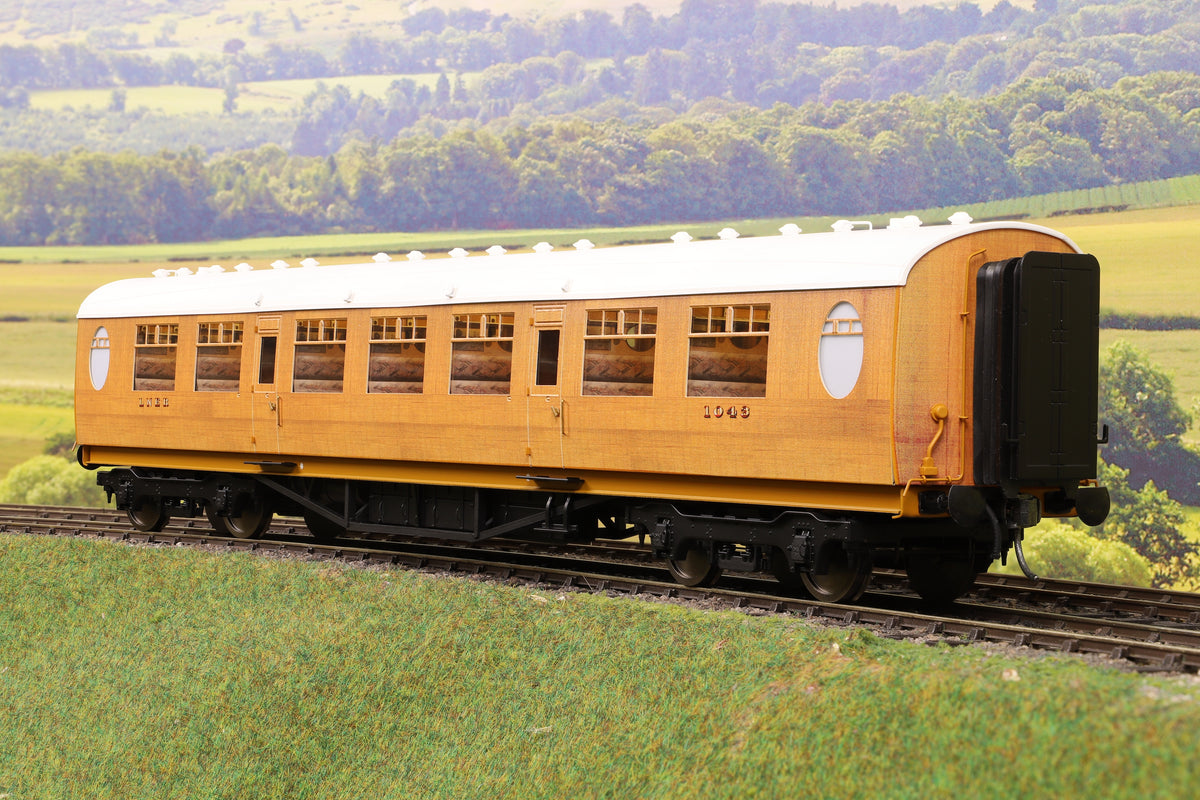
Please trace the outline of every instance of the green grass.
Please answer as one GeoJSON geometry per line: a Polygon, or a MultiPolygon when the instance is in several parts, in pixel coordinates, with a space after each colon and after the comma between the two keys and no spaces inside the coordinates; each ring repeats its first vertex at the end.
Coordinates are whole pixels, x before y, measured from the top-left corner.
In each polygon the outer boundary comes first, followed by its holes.
{"type": "Polygon", "coordinates": [[[1173,797],[1194,778],[1193,758],[1200,741],[1200,691],[1195,682],[1150,678],[1090,667],[1073,658],[1014,659],[967,648],[889,642],[867,632],[821,629],[803,621],[698,611],[672,605],[482,585],[469,580],[166,548],[153,550],[86,541],[0,536],[0,656],[0,795],[47,798],[255,797],[260,798],[732,798],[804,795],[815,797],[1173,797]]]}

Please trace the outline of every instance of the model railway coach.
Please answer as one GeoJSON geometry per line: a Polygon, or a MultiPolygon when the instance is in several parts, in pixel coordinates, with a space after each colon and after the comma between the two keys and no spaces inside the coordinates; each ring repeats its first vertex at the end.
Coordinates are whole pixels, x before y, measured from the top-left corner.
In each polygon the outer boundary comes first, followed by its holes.
{"type": "Polygon", "coordinates": [[[923,226],[910,218],[876,230],[845,222],[831,232],[691,241],[685,234],[666,244],[562,250],[428,259],[322,266],[164,271],[98,288],[80,307],[76,407],[80,463],[100,471],[98,479],[139,530],[159,530],[171,516],[206,516],[217,530],[248,538],[262,533],[274,513],[303,516],[317,538],[377,532],[471,541],[501,536],[589,540],[646,536],[682,584],[709,584],[723,570],[768,571],[824,600],[850,600],[862,592],[873,564],[905,568],[919,593],[940,601],[961,594],[994,557],[1007,552],[1042,515],[1073,516],[1097,525],[1108,512],[1108,493],[1096,484],[1099,265],[1058,232],[1020,222],[923,226]]]}

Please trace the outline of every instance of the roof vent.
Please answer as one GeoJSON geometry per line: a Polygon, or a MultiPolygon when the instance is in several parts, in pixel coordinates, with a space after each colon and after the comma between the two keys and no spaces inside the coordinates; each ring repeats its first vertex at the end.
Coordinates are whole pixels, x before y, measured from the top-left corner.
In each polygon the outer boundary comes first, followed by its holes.
{"type": "Polygon", "coordinates": [[[973,220],[971,216],[963,210],[955,213],[948,218],[949,222],[953,225],[965,225],[970,224],[973,220]]]}
{"type": "Polygon", "coordinates": [[[548,253],[554,250],[554,246],[547,242],[543,241],[534,245],[532,249],[535,253],[542,254],[548,253]]]}
{"type": "Polygon", "coordinates": [[[739,237],[739,233],[735,230],[729,227],[727,227],[718,232],[718,237],[722,240],[731,240],[739,237]]]}
{"type": "Polygon", "coordinates": [[[234,269],[235,271],[240,273],[245,272],[252,271],[253,267],[249,264],[245,262],[242,262],[235,266],[234,269]]]}
{"type": "Polygon", "coordinates": [[[803,230],[800,227],[793,223],[788,223],[778,229],[781,235],[788,237],[792,237],[799,236],[803,230]]]}
{"type": "Polygon", "coordinates": [[[852,221],[843,219],[836,222],[831,226],[834,231],[838,233],[847,233],[852,231],[857,227],[862,226],[866,226],[867,230],[873,230],[873,224],[869,221],[852,221]]]}
{"type": "Polygon", "coordinates": [[[319,262],[315,259],[310,257],[303,260],[300,263],[301,266],[306,268],[318,266],[319,262]]]}
{"type": "Polygon", "coordinates": [[[501,256],[506,254],[507,250],[503,247],[499,245],[494,245],[488,248],[485,252],[490,256],[501,256]]]}
{"type": "Polygon", "coordinates": [[[409,252],[406,257],[408,261],[420,261],[425,259],[427,257],[420,251],[415,250],[409,252]]]}
{"type": "Polygon", "coordinates": [[[372,257],[372,260],[377,263],[387,263],[391,261],[391,257],[387,253],[379,252],[372,257]]]}
{"type": "Polygon", "coordinates": [[[282,260],[276,260],[269,265],[274,269],[288,269],[289,265],[286,261],[282,260]]]}
{"type": "Polygon", "coordinates": [[[922,221],[916,215],[908,215],[902,218],[891,218],[889,221],[888,229],[893,230],[912,230],[921,227],[922,221]]]}
{"type": "Polygon", "coordinates": [[[197,268],[197,275],[219,274],[225,272],[224,268],[215,264],[208,267],[197,268]]]}
{"type": "Polygon", "coordinates": [[[175,274],[182,277],[189,276],[193,274],[191,270],[185,267],[176,270],[175,274]]]}
{"type": "Polygon", "coordinates": [[[158,278],[164,278],[172,276],[175,274],[173,270],[161,269],[162,268],[152,271],[153,277],[158,278]]]}
{"type": "Polygon", "coordinates": [[[669,238],[676,244],[685,244],[692,241],[693,237],[685,231],[680,231],[669,238]]]}
{"type": "Polygon", "coordinates": [[[456,247],[448,252],[448,255],[452,258],[463,258],[469,255],[468,251],[460,247],[456,247]]]}
{"type": "Polygon", "coordinates": [[[589,240],[585,238],[577,241],[572,246],[578,251],[586,251],[594,248],[596,246],[589,240]]]}

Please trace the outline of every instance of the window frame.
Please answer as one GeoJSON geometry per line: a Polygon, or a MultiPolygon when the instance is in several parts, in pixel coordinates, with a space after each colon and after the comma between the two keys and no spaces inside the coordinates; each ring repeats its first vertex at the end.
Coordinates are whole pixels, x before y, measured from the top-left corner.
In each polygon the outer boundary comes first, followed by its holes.
{"type": "Polygon", "coordinates": [[[245,322],[240,320],[223,320],[221,321],[201,321],[197,323],[196,334],[196,358],[193,388],[198,392],[241,392],[241,370],[244,351],[245,322]],[[212,351],[223,347],[230,351],[236,349],[236,359],[232,357],[220,360],[237,363],[236,379],[205,378],[206,384],[202,386],[200,373],[205,349],[212,351]],[[212,334],[215,328],[215,340],[212,334]],[[227,386],[217,386],[222,383],[227,386]]]}
{"type": "Polygon", "coordinates": [[[688,397],[765,397],[767,389],[771,306],[769,302],[749,303],[716,303],[690,306],[690,328],[688,336],[688,367],[686,393],[688,397]],[[706,358],[704,351],[710,351],[714,358],[706,358]],[[722,348],[722,342],[728,342],[729,348],[722,348]]]}
{"type": "Polygon", "coordinates": [[[654,394],[659,312],[658,306],[620,306],[591,308],[585,311],[584,346],[581,393],[585,396],[630,397],[648,397],[654,394]],[[613,375],[597,375],[596,370],[605,371],[604,361],[612,361],[617,368],[613,375]],[[621,354],[622,347],[631,352],[621,354]]]}
{"type": "Polygon", "coordinates": [[[424,378],[428,329],[428,314],[384,314],[371,314],[370,321],[371,326],[368,341],[368,394],[422,394],[424,390],[424,378]],[[399,359],[387,359],[402,363],[419,361],[419,368],[409,365],[411,380],[388,380],[373,376],[375,359],[398,355],[399,359]],[[412,357],[412,353],[419,353],[419,359],[412,357]]]}
{"type": "Polygon", "coordinates": [[[178,361],[179,323],[137,323],[135,327],[133,377],[133,391],[175,391],[177,383],[178,361]],[[145,371],[150,357],[170,355],[171,374],[170,378],[138,374],[145,371]],[[148,383],[155,381],[169,382],[169,386],[159,386],[148,383]]]}
{"type": "Polygon", "coordinates": [[[464,311],[451,315],[451,352],[449,393],[453,395],[510,395],[512,386],[513,354],[516,335],[516,311],[464,311]],[[462,372],[473,363],[479,367],[475,372],[462,372]],[[484,357],[474,357],[480,353],[484,357]]]}
{"type": "Polygon", "coordinates": [[[346,354],[348,338],[348,317],[319,316],[315,317],[296,318],[294,327],[292,385],[292,392],[298,394],[335,394],[344,392],[345,382],[346,354]],[[301,356],[318,356],[316,362],[325,361],[338,364],[339,368],[329,373],[321,373],[321,377],[301,376],[297,374],[301,356]],[[340,358],[321,358],[320,354],[338,353],[340,358]],[[324,377],[335,373],[337,377],[324,377]]]}

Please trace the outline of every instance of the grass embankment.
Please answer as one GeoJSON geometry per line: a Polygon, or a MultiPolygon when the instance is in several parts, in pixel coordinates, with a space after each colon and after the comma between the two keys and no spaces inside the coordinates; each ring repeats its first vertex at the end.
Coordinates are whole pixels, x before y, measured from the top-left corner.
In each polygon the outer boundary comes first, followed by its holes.
{"type": "Polygon", "coordinates": [[[630,600],[480,585],[469,580],[175,549],[133,549],[101,542],[0,536],[0,657],[0,794],[14,798],[285,797],[289,798],[768,797],[1133,797],[1175,796],[1191,782],[1200,732],[1200,687],[1193,681],[1126,674],[1071,658],[1018,659],[966,648],[888,642],[866,632],[821,629],[802,621],[713,613],[630,600]]]}

